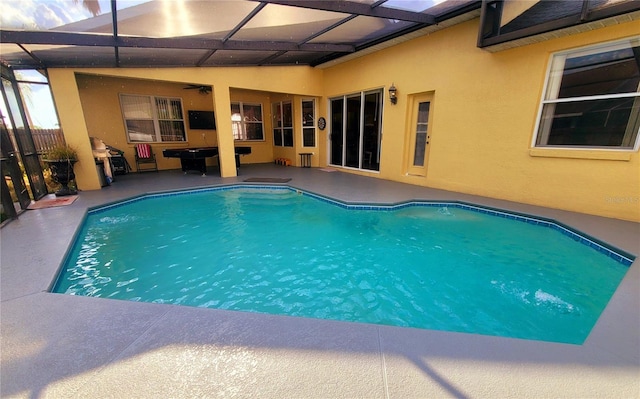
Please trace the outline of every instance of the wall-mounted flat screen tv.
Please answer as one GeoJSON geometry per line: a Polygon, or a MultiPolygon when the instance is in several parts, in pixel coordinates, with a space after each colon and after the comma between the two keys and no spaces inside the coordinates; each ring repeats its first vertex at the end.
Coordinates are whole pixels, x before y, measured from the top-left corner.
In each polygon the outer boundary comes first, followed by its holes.
{"type": "Polygon", "coordinates": [[[192,110],[188,111],[189,125],[190,129],[215,130],[216,128],[214,113],[213,111],[201,111],[192,110]]]}

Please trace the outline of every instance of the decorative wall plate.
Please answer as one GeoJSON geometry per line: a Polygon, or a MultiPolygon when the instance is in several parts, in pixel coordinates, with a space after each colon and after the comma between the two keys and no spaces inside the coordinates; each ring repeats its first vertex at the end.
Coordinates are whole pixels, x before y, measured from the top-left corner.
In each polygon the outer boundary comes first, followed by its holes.
{"type": "Polygon", "coordinates": [[[324,130],[326,126],[326,121],[324,117],[320,117],[318,120],[318,127],[320,130],[324,130]]]}

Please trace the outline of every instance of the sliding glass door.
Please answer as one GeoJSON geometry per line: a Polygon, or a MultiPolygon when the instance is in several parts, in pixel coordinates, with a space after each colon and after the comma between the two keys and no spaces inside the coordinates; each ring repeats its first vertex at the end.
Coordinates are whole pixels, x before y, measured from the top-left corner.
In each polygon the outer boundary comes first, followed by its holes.
{"type": "Polygon", "coordinates": [[[361,152],[360,148],[361,136],[361,95],[348,97],[346,99],[346,117],[345,144],[344,161],[342,165],[349,167],[358,168],[360,167],[360,156],[361,152]]]}
{"type": "Polygon", "coordinates": [[[343,97],[338,99],[332,99],[330,108],[331,116],[330,145],[330,163],[333,165],[343,165],[344,131],[343,124],[344,126],[344,101],[343,97]]]}
{"type": "Polygon", "coordinates": [[[382,100],[383,101],[382,91],[369,92],[364,94],[364,100],[362,142],[362,169],[379,171],[381,133],[382,100]]]}
{"type": "Polygon", "coordinates": [[[353,168],[378,171],[380,157],[382,90],[376,90],[330,99],[331,124],[330,139],[330,161],[332,165],[353,168]]]}

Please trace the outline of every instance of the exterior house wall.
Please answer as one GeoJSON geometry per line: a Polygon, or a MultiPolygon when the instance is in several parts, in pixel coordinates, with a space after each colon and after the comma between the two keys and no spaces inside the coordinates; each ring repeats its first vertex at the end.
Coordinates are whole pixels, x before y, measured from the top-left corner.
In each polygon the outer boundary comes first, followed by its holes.
{"type": "MultiPolygon", "coordinates": [[[[87,128],[90,136],[100,138],[107,144],[124,151],[127,161],[135,169],[135,143],[128,142],[120,104],[119,94],[134,94],[181,98],[182,102],[185,121],[187,141],[183,142],[151,143],[157,159],[159,169],[173,169],[180,168],[180,160],[173,158],[164,158],[161,151],[166,148],[197,147],[217,146],[217,138],[216,131],[210,130],[190,130],[186,114],[190,110],[204,110],[213,111],[213,99],[211,93],[205,95],[199,94],[197,90],[184,90],[185,85],[166,82],[158,82],[147,80],[117,78],[113,77],[79,74],[76,78],[87,128]]],[[[207,163],[216,162],[208,158],[207,163]]]]}
{"type": "MultiPolygon", "coordinates": [[[[550,56],[556,52],[636,35],[640,30],[640,22],[634,21],[494,53],[477,48],[478,23],[476,19],[337,65],[325,68],[295,67],[261,67],[128,69],[124,68],[56,69],[49,71],[51,86],[67,141],[80,147],[78,182],[81,189],[98,189],[99,185],[92,160],[88,135],[114,134],[119,140],[108,143],[117,147],[125,134],[119,106],[106,109],[100,100],[104,93],[98,90],[89,92],[80,77],[76,86],[76,73],[128,79],[152,79],[150,90],[155,84],[159,93],[183,91],[180,86],[186,83],[207,84],[213,87],[212,106],[216,113],[217,133],[216,142],[220,148],[220,164],[223,177],[235,175],[229,104],[245,94],[262,98],[266,143],[255,146],[257,151],[242,162],[265,162],[277,157],[295,158],[300,149],[299,99],[312,97],[318,100],[317,118],[324,115],[329,121],[328,98],[375,89],[384,89],[381,159],[379,172],[344,169],[349,172],[430,187],[640,222],[640,159],[637,151],[579,150],[561,150],[531,148],[550,56]],[[432,99],[427,166],[423,176],[409,174],[413,100],[427,95],[432,99]],[[271,102],[291,99],[294,103],[295,148],[272,147],[271,102]],[[398,102],[393,106],[388,100],[388,89],[393,83],[398,89],[398,102]],[[104,130],[112,123],[120,132],[104,130]],[[172,82],[167,87],[158,82],[172,82]]],[[[313,158],[313,166],[327,166],[329,127],[318,132],[317,153],[313,158]]],[[[189,132],[189,146],[200,145],[202,138],[189,132]]],[[[176,160],[163,160],[160,167],[177,167],[176,160]]],[[[199,98],[194,106],[205,106],[199,98]]],[[[165,145],[153,145],[158,152],[165,145]]],[[[109,87],[113,97],[117,88],[109,87]]]]}
{"type": "Polygon", "coordinates": [[[486,52],[476,46],[479,21],[477,19],[326,69],[324,78],[325,96],[330,97],[377,87],[389,88],[393,82],[398,90],[398,102],[394,106],[386,99],[384,103],[383,134],[379,177],[424,186],[634,221],[640,221],[640,163],[638,151],[532,149],[538,111],[551,55],[555,52],[628,37],[640,32],[640,22],[631,22],[495,53],[486,52]],[[428,92],[433,98],[426,176],[408,175],[410,132],[415,122],[409,119],[413,97],[428,92]]]}
{"type": "MultiPolygon", "coordinates": [[[[53,97],[56,103],[60,121],[67,142],[78,149],[80,162],[76,166],[78,187],[84,190],[100,189],[100,185],[92,157],[89,136],[96,136],[104,139],[109,144],[123,150],[133,159],[133,144],[119,147],[119,143],[127,143],[117,93],[124,92],[123,83],[127,90],[141,90],[147,94],[170,93],[182,98],[185,111],[191,106],[185,99],[194,100],[193,105],[215,110],[217,130],[215,136],[203,138],[188,132],[188,146],[212,145],[216,142],[220,151],[219,158],[221,173],[225,178],[236,174],[230,113],[230,103],[237,100],[236,93],[250,91],[262,98],[265,123],[265,143],[251,143],[253,153],[242,158],[242,162],[266,162],[272,160],[271,148],[266,144],[272,142],[269,93],[284,93],[288,95],[321,96],[323,70],[307,67],[230,67],[226,68],[116,68],[49,69],[49,79],[53,97]],[[182,88],[186,84],[209,85],[213,87],[211,106],[205,107],[209,99],[196,99],[199,94],[187,93],[182,88]],[[106,78],[126,79],[120,84],[106,78]],[[94,76],[93,80],[86,78],[76,79],[76,76],[94,76]],[[90,91],[89,82],[96,86],[90,91]],[[111,134],[117,140],[111,141],[111,134]]],[[[176,143],[162,144],[157,142],[154,147],[159,159],[159,169],[180,167],[178,159],[161,159],[161,148],[176,147],[176,143]]]]}

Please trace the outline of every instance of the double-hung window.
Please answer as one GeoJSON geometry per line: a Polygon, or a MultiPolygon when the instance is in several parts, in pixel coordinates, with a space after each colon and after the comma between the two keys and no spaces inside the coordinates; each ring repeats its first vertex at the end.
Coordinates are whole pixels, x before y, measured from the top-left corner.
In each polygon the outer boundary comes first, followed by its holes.
{"type": "Polygon", "coordinates": [[[302,143],[304,147],[315,147],[316,143],[315,108],[315,100],[303,100],[302,103],[302,143]]]}
{"type": "Polygon", "coordinates": [[[252,140],[264,140],[264,135],[262,111],[262,104],[252,104],[240,102],[231,103],[231,114],[233,135],[235,140],[247,141],[252,140]]]}
{"type": "Polygon", "coordinates": [[[121,94],[120,101],[126,128],[127,138],[129,142],[165,142],[186,141],[186,133],[181,98],[176,98],[121,94]]]}
{"type": "Polygon", "coordinates": [[[640,127],[640,36],[629,40],[554,55],[552,59],[544,96],[541,106],[540,116],[535,143],[535,147],[625,149],[633,149],[637,146],[640,127]]]}
{"type": "Polygon", "coordinates": [[[293,147],[294,143],[293,134],[293,117],[292,102],[279,102],[272,104],[272,108],[274,121],[273,125],[274,143],[275,146],[293,147]]]}

